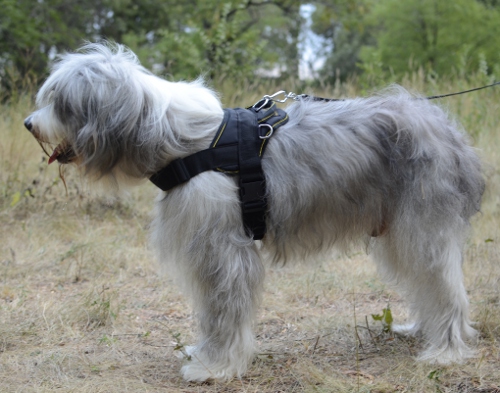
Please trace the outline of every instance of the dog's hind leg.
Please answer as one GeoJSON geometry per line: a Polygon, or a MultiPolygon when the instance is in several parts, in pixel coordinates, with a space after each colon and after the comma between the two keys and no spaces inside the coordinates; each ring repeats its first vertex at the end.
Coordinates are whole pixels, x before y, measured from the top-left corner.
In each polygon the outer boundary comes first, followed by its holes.
{"type": "Polygon", "coordinates": [[[421,222],[414,222],[406,228],[400,227],[377,240],[374,255],[383,276],[400,290],[409,304],[411,324],[394,326],[393,331],[406,334],[421,334],[427,347],[418,359],[442,363],[459,362],[474,354],[463,341],[476,335],[468,316],[468,301],[463,281],[462,262],[463,224],[458,223],[444,222],[438,228],[426,226],[421,222]]]}

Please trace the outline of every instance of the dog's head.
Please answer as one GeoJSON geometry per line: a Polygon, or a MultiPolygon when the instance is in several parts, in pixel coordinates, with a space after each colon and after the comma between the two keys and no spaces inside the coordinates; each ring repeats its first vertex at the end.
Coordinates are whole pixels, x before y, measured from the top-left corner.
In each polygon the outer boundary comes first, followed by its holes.
{"type": "Polygon", "coordinates": [[[54,64],[51,74],[38,92],[36,102],[38,109],[25,119],[25,125],[43,147],[48,146],[49,163],[57,160],[60,164],[75,163],[87,175],[94,179],[110,178],[121,182],[147,178],[160,169],[173,159],[187,155],[204,147],[209,143],[224,115],[216,93],[205,87],[202,79],[189,83],[181,82],[173,83],[157,77],[141,66],[135,54],[119,44],[86,44],[77,53],[65,54],[54,64]]]}
{"type": "Polygon", "coordinates": [[[86,174],[98,179],[108,175],[142,178],[157,169],[157,161],[165,158],[164,145],[170,126],[165,115],[168,104],[168,96],[160,96],[158,85],[169,83],[153,75],[141,66],[133,53],[120,45],[104,44],[87,44],[77,53],[65,54],[54,64],[51,74],[37,94],[36,103],[38,109],[25,119],[25,126],[47,151],[50,163],[57,160],[60,164],[76,163],[86,174]]]}

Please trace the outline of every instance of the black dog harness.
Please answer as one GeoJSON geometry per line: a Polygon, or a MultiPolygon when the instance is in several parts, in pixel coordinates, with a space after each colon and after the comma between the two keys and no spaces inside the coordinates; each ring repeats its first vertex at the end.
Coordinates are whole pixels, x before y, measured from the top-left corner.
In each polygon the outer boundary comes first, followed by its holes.
{"type": "Polygon", "coordinates": [[[246,233],[255,240],[262,239],[266,231],[266,219],[267,203],[265,178],[261,164],[261,159],[267,145],[268,140],[276,129],[288,121],[288,116],[286,112],[277,108],[275,102],[265,98],[246,109],[240,108],[224,109],[224,118],[209,148],[198,152],[186,157],[174,160],[170,164],[153,175],[150,180],[164,192],[188,181],[193,177],[204,171],[212,170],[231,175],[239,175],[239,191],[243,221],[246,233]]]}

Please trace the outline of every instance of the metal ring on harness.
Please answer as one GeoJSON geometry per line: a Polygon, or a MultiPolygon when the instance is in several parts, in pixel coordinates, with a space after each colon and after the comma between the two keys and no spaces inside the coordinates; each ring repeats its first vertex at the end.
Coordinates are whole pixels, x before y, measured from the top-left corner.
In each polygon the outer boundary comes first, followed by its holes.
{"type": "Polygon", "coordinates": [[[273,126],[272,126],[268,124],[259,124],[259,138],[263,140],[269,139],[273,134],[274,130],[273,126]],[[266,127],[268,128],[268,132],[262,136],[260,131],[261,127],[266,127]]]}
{"type": "Polygon", "coordinates": [[[252,106],[253,110],[254,108],[256,112],[258,112],[268,104],[270,100],[270,99],[265,97],[259,101],[252,106]]]}

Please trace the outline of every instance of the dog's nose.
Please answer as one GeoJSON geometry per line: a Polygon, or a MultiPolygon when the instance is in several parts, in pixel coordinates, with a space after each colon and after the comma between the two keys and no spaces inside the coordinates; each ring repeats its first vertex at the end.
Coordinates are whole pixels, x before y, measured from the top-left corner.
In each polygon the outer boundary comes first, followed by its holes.
{"type": "Polygon", "coordinates": [[[32,127],[31,116],[27,118],[26,118],[24,122],[24,126],[30,131],[32,130],[32,127]]]}

